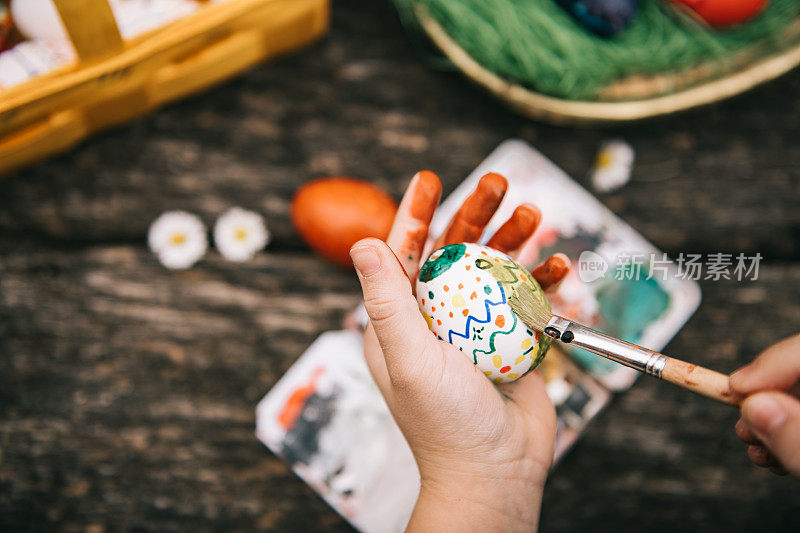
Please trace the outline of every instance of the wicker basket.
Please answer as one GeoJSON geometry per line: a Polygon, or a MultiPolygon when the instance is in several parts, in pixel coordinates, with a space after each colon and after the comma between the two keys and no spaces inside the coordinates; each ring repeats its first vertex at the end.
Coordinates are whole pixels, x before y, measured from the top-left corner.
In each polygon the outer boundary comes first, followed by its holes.
{"type": "Polygon", "coordinates": [[[147,113],[167,103],[226,79],[263,60],[310,43],[326,31],[329,18],[328,0],[234,0],[202,6],[195,14],[123,43],[107,0],[54,0],[79,58],[77,62],[0,93],[0,175],[48,156],[67,150],[92,133],[147,113]]]}
{"type": "Polygon", "coordinates": [[[466,76],[521,113],[530,117],[560,124],[569,123],[628,122],[673,113],[726,99],[780,76],[800,64],[800,21],[789,26],[781,37],[782,51],[765,53],[757,47],[743,50],[724,65],[704,64],[682,71],[653,76],[636,76],[620,80],[602,89],[595,100],[585,101],[563,99],[536,92],[502,78],[481,65],[456,43],[422,5],[416,4],[415,13],[428,37],[466,76]]]}

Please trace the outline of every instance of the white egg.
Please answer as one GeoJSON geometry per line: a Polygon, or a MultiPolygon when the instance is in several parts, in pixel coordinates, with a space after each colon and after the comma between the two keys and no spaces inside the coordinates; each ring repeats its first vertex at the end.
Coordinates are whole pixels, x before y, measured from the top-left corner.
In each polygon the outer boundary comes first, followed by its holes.
{"type": "Polygon", "coordinates": [[[52,0],[12,0],[10,7],[11,15],[15,25],[22,35],[28,39],[41,39],[46,40],[67,39],[67,33],[56,8],[52,0]]]}
{"type": "Polygon", "coordinates": [[[523,285],[533,291],[549,310],[549,306],[538,284],[526,270],[503,253],[479,244],[465,243],[445,246],[433,252],[421,268],[416,287],[419,306],[431,330],[441,339],[449,342],[465,354],[488,378],[497,383],[514,381],[537,366],[544,356],[551,342],[550,338],[528,328],[516,315],[507,300],[512,288],[523,285]]]}
{"type": "MultiPolygon", "coordinates": [[[[110,0],[109,4],[118,26],[121,36],[125,39],[131,39],[141,34],[167,24],[172,21],[189,15],[195,12],[201,4],[190,0],[110,0]]],[[[68,38],[66,29],[52,0],[14,0],[11,4],[11,13],[15,24],[21,33],[29,40],[63,40],[68,38]]]]}

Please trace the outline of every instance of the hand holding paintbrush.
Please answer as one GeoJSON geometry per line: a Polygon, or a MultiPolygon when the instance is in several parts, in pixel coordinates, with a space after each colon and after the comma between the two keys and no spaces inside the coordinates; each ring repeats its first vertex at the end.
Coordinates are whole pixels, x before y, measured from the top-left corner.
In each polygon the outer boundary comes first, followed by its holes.
{"type": "Polygon", "coordinates": [[[520,319],[530,327],[566,344],[584,349],[634,369],[664,380],[721,402],[736,406],[740,404],[741,398],[730,390],[729,376],[703,367],[685,362],[604,334],[560,316],[552,314],[531,291],[518,286],[509,297],[511,307],[520,319]]]}

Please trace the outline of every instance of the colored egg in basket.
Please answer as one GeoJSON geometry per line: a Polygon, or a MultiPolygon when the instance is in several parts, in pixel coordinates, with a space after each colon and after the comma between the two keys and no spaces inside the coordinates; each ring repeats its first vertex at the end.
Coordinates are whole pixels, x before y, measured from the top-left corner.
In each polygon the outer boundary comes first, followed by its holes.
{"type": "Polygon", "coordinates": [[[506,255],[489,247],[471,243],[464,243],[445,246],[433,252],[423,265],[416,284],[417,300],[430,329],[441,339],[447,341],[465,354],[488,378],[497,383],[514,381],[537,366],[541,361],[550,345],[551,339],[527,327],[512,310],[508,300],[512,290],[529,290],[549,309],[549,305],[539,285],[525,269],[506,255]]]}

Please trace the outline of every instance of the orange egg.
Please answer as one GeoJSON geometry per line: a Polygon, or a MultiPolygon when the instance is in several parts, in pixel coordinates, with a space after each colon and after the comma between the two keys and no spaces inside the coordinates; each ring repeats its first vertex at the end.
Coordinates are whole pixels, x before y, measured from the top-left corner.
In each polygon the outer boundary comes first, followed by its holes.
{"type": "Polygon", "coordinates": [[[387,239],[397,208],[395,201],[386,193],[372,184],[352,178],[344,177],[330,177],[315,180],[304,185],[297,192],[292,202],[291,213],[293,224],[308,245],[320,255],[337,264],[346,267],[352,265],[348,250],[359,240],[368,237],[387,239]]]}

